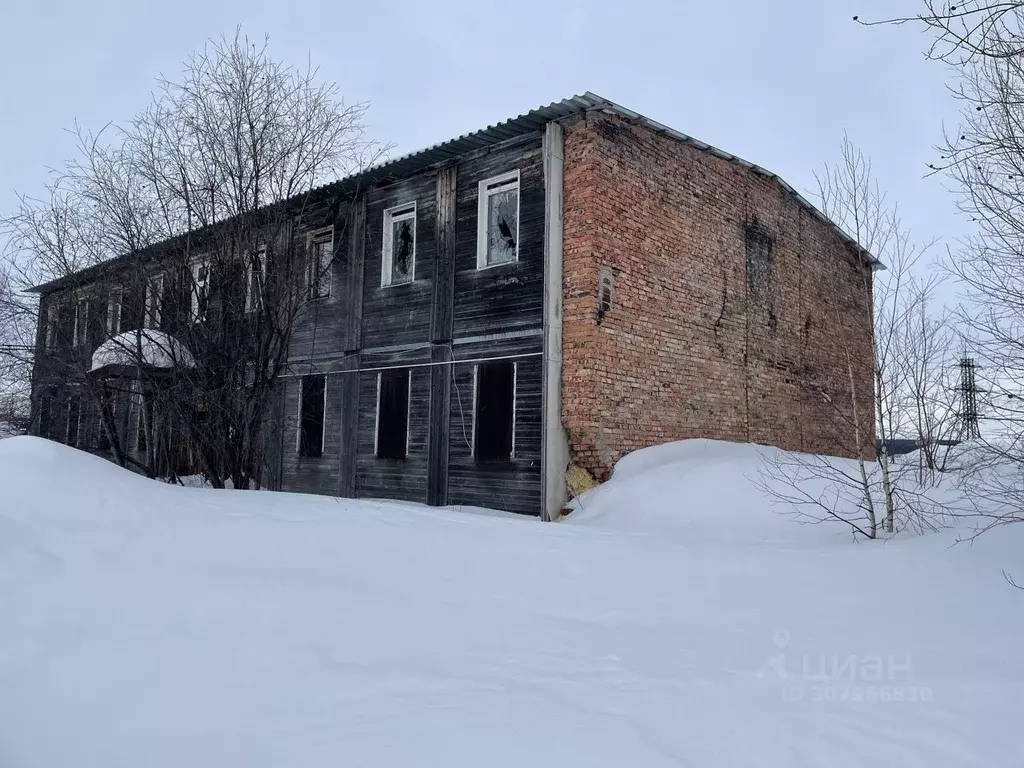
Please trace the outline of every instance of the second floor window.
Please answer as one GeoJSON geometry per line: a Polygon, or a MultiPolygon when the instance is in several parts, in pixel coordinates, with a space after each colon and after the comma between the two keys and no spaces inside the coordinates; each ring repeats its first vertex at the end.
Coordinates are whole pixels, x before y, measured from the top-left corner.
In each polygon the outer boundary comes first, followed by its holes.
{"type": "Polygon", "coordinates": [[[84,298],[77,301],[75,314],[74,343],[75,346],[83,346],[87,345],[89,338],[89,300],[84,298]]]}
{"type": "Polygon", "coordinates": [[[114,336],[121,332],[121,315],[122,293],[122,289],[118,287],[110,290],[108,298],[106,325],[108,336],[114,336]]]}
{"type": "Polygon", "coordinates": [[[203,322],[207,316],[210,288],[210,265],[206,260],[196,261],[192,266],[191,316],[194,322],[203,322]]]}
{"type": "Polygon", "coordinates": [[[416,202],[385,210],[383,225],[382,274],[382,287],[412,282],[415,278],[416,234],[416,202]]]}
{"type": "Polygon", "coordinates": [[[59,309],[57,305],[51,303],[47,308],[46,318],[45,341],[45,349],[52,352],[56,347],[57,343],[59,309]]]}
{"type": "Polygon", "coordinates": [[[331,271],[333,256],[333,227],[311,234],[308,244],[307,283],[308,295],[310,299],[328,298],[331,294],[332,275],[331,271]]]}
{"type": "Polygon", "coordinates": [[[518,258],[519,246],[519,201],[520,173],[516,170],[479,182],[477,255],[477,268],[482,269],[493,266],[516,262],[518,258]]]}
{"type": "Polygon", "coordinates": [[[162,315],[164,300],[164,276],[161,274],[150,278],[147,288],[147,302],[146,306],[147,320],[147,327],[157,329],[161,328],[162,315]]]}
{"type": "Polygon", "coordinates": [[[245,303],[245,309],[247,313],[258,311],[262,308],[263,296],[265,287],[267,260],[266,247],[264,246],[250,254],[245,267],[245,284],[246,288],[245,303]]]}

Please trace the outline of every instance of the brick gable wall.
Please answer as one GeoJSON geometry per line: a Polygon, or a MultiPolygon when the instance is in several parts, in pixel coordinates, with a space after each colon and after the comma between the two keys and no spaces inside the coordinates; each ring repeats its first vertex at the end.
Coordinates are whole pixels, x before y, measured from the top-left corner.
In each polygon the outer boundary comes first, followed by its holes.
{"type": "Polygon", "coordinates": [[[603,480],[619,457],[639,448],[683,438],[701,437],[768,444],[790,449],[850,456],[856,454],[850,392],[851,366],[865,444],[873,442],[871,399],[871,271],[833,229],[806,210],[775,180],[649,129],[603,113],[592,113],[566,127],[564,224],[563,415],[575,461],[603,480]],[[613,275],[612,310],[599,318],[598,287],[601,273],[613,275]],[[748,275],[748,236],[756,257],[770,243],[770,257],[748,275]]]}

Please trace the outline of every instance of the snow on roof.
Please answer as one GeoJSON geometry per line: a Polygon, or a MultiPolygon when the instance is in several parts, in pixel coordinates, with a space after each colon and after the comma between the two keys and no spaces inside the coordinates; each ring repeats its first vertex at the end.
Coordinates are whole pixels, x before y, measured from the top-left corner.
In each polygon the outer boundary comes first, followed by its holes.
{"type": "Polygon", "coordinates": [[[141,365],[154,368],[171,368],[178,366],[194,367],[195,361],[189,350],[180,342],[168,334],[157,330],[143,329],[119,334],[104,342],[94,353],[92,358],[91,373],[110,366],[136,366],[141,365]]]}

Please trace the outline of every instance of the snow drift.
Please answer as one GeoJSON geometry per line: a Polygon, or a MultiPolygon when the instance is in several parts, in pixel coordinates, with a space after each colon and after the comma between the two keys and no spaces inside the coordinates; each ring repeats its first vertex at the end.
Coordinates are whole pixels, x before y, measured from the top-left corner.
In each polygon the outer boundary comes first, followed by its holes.
{"type": "Polygon", "coordinates": [[[762,448],[694,440],[634,454],[620,464],[612,481],[588,495],[564,525],[402,504],[165,486],[131,474],[98,459],[37,438],[0,440],[0,766],[11,768],[145,766],[598,766],[1020,766],[1024,755],[1016,729],[1024,682],[1019,642],[1024,626],[1024,595],[1004,583],[1003,568],[1024,575],[1024,528],[1007,527],[984,536],[973,546],[951,546],[955,532],[854,545],[845,533],[821,526],[799,526],[773,512],[750,482],[762,448]]]}

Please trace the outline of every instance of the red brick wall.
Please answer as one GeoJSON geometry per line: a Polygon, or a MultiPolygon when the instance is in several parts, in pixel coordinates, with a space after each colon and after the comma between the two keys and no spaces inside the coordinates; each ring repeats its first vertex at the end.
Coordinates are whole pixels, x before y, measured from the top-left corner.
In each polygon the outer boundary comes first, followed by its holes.
{"type": "Polygon", "coordinates": [[[852,362],[865,442],[873,441],[871,406],[871,272],[831,228],[800,205],[778,182],[667,136],[607,114],[593,113],[566,128],[564,226],[563,415],[575,461],[603,480],[617,459],[635,449],[683,438],[702,437],[769,444],[789,449],[849,456],[855,454],[848,361],[852,362]],[[752,293],[747,272],[746,231],[754,225],[773,240],[773,261],[768,278],[752,293]],[[613,309],[598,323],[598,273],[603,268],[614,272],[613,309]]]}

